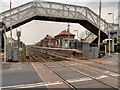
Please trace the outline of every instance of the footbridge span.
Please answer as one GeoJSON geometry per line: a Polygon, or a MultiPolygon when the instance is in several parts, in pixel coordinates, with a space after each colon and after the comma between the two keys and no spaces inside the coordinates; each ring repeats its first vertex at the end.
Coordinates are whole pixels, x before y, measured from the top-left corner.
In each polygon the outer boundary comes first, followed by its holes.
{"type": "MultiPolygon", "coordinates": [[[[6,26],[6,31],[9,31],[10,29],[10,18],[12,21],[12,27],[13,29],[28,22],[32,20],[44,20],[49,21],[66,22],[79,23],[81,25],[91,32],[86,39],[86,41],[89,43],[93,43],[91,42],[97,43],[98,29],[98,15],[91,10],[87,7],[80,6],[74,5],[64,4],[62,3],[48,2],[32,1],[34,2],[29,2],[20,6],[13,8],[10,12],[10,10],[5,11],[1,13],[0,12],[0,16],[2,20],[2,21],[6,26]]],[[[106,22],[106,21],[101,18],[100,21],[101,41],[106,38],[108,37],[108,30],[114,30],[118,29],[118,25],[114,24],[110,24],[106,22]]],[[[1,30],[3,30],[2,28],[1,30]]]]}

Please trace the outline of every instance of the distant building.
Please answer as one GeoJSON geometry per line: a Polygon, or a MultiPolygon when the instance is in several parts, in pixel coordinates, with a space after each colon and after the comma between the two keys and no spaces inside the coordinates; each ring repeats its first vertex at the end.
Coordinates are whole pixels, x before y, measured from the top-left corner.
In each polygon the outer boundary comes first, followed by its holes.
{"type": "Polygon", "coordinates": [[[69,47],[68,36],[69,34],[70,46],[71,48],[71,44],[74,40],[75,35],[71,33],[66,30],[65,30],[63,31],[62,31],[53,38],[55,38],[57,47],[64,48],[68,48],[69,47]]]}
{"type": "Polygon", "coordinates": [[[113,30],[115,31],[111,31],[111,37],[113,42],[112,45],[112,51],[114,52],[118,52],[119,51],[120,53],[120,30],[113,30]]]}
{"type": "Polygon", "coordinates": [[[41,40],[39,44],[40,44],[41,47],[55,47],[55,40],[52,36],[48,35],[46,35],[44,39],[41,40]]]}
{"type": "MultiPolygon", "coordinates": [[[[110,42],[110,51],[113,52],[120,52],[120,30],[115,30],[110,32],[111,36],[110,34],[111,37],[110,42]]],[[[104,41],[103,39],[103,44],[107,45],[106,46],[106,50],[109,51],[109,39],[105,39],[104,41]]]]}
{"type": "Polygon", "coordinates": [[[74,45],[75,39],[74,40],[75,35],[65,30],[63,31],[62,31],[58,34],[53,37],[49,35],[46,35],[44,39],[43,39],[38,43],[36,44],[39,45],[42,47],[49,47],[62,48],[68,48],[70,45],[71,48],[75,46],[74,45]],[[70,44],[68,44],[68,36],[69,34],[69,38],[70,44]]]}

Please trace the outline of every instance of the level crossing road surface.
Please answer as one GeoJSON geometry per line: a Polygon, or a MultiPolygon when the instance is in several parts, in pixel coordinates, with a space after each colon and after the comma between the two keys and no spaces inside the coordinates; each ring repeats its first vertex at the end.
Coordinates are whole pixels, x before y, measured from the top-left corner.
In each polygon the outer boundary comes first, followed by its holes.
{"type": "MultiPolygon", "coordinates": [[[[23,87],[27,88],[27,87],[29,88],[30,86],[30,84],[39,83],[43,82],[42,81],[42,80],[38,75],[32,66],[31,63],[3,63],[2,66],[2,87],[3,87],[5,88],[1,90],[8,90],[12,88],[12,87],[17,88],[21,86],[23,88],[25,88],[23,87]],[[24,86],[25,84],[26,86],[24,86]],[[29,86],[27,86],[28,84],[29,86]]],[[[41,86],[40,88],[45,88],[45,86],[41,86]]],[[[23,89],[21,89],[23,90],[25,89],[23,89]]]]}
{"type": "Polygon", "coordinates": [[[56,61],[48,61],[50,60],[49,58],[51,57],[48,57],[48,60],[38,62],[43,58],[37,57],[36,56],[37,62],[27,62],[21,63],[23,62],[13,63],[3,63],[2,68],[2,83],[3,90],[29,90],[49,90],[53,89],[53,90],[58,88],[64,90],[84,90],[86,87],[86,89],[91,88],[90,90],[96,90],[96,88],[102,90],[118,90],[119,86],[119,82],[120,80],[119,78],[120,74],[118,68],[119,65],[118,64],[117,59],[115,59],[116,55],[113,55],[113,57],[109,58],[107,56],[101,59],[95,60],[80,60],[73,58],[69,58],[68,60],[56,61]],[[113,60],[111,59],[114,58],[113,60]]]}

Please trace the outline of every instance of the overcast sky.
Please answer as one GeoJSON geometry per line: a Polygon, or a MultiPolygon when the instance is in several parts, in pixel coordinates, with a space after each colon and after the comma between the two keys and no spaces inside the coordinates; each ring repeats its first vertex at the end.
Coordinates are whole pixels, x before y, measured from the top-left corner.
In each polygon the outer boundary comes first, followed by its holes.
{"type": "MultiPolygon", "coordinates": [[[[63,30],[67,29],[67,23],[50,22],[46,21],[35,21],[35,20],[28,23],[21,26],[20,25],[22,33],[21,39],[24,43],[29,44],[33,44],[39,41],[44,38],[46,34],[48,34],[52,36],[53,36],[57,34],[63,30]]],[[[110,12],[114,13],[115,17],[115,22],[117,22],[118,10],[118,1],[120,0],[114,0],[114,3],[113,0],[102,0],[102,17],[108,21],[108,22],[112,22],[111,21],[110,17],[107,16],[107,13],[110,12]]],[[[85,6],[91,9],[96,13],[98,14],[98,12],[99,2],[96,2],[100,0],[42,0],[44,1],[48,1],[64,3],[73,4],[81,6],[85,6]]],[[[79,30],[79,37],[83,37],[86,36],[81,34],[84,34],[85,28],[84,28],[78,24],[76,24],[70,23],[71,27],[70,26],[70,31],[75,34],[77,34],[73,31],[75,30],[79,30]]],[[[9,0],[0,0],[0,12],[2,12],[9,9],[9,0]]],[[[12,7],[15,7],[30,1],[34,1],[32,0],[11,0],[12,2],[12,7]]],[[[14,39],[17,39],[16,34],[16,29],[13,30],[13,35],[14,39]]],[[[8,37],[10,35],[9,32],[7,33],[8,37]]]]}

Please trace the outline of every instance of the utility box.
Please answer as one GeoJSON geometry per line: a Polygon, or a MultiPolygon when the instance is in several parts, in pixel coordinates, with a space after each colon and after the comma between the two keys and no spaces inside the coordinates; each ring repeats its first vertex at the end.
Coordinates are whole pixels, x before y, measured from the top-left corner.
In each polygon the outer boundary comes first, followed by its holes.
{"type": "Polygon", "coordinates": [[[7,45],[6,56],[7,61],[12,61],[11,58],[12,60],[11,52],[12,54],[12,49],[9,45],[8,47],[7,45]]]}
{"type": "Polygon", "coordinates": [[[90,55],[91,51],[90,53],[90,44],[84,43],[83,42],[82,47],[83,55],[87,57],[91,58],[90,55]]]}
{"type": "Polygon", "coordinates": [[[13,48],[13,63],[15,61],[16,63],[19,59],[19,49],[17,48],[13,48]]]}
{"type": "Polygon", "coordinates": [[[99,56],[99,52],[98,47],[91,47],[92,58],[95,59],[97,59],[99,56]]]}

